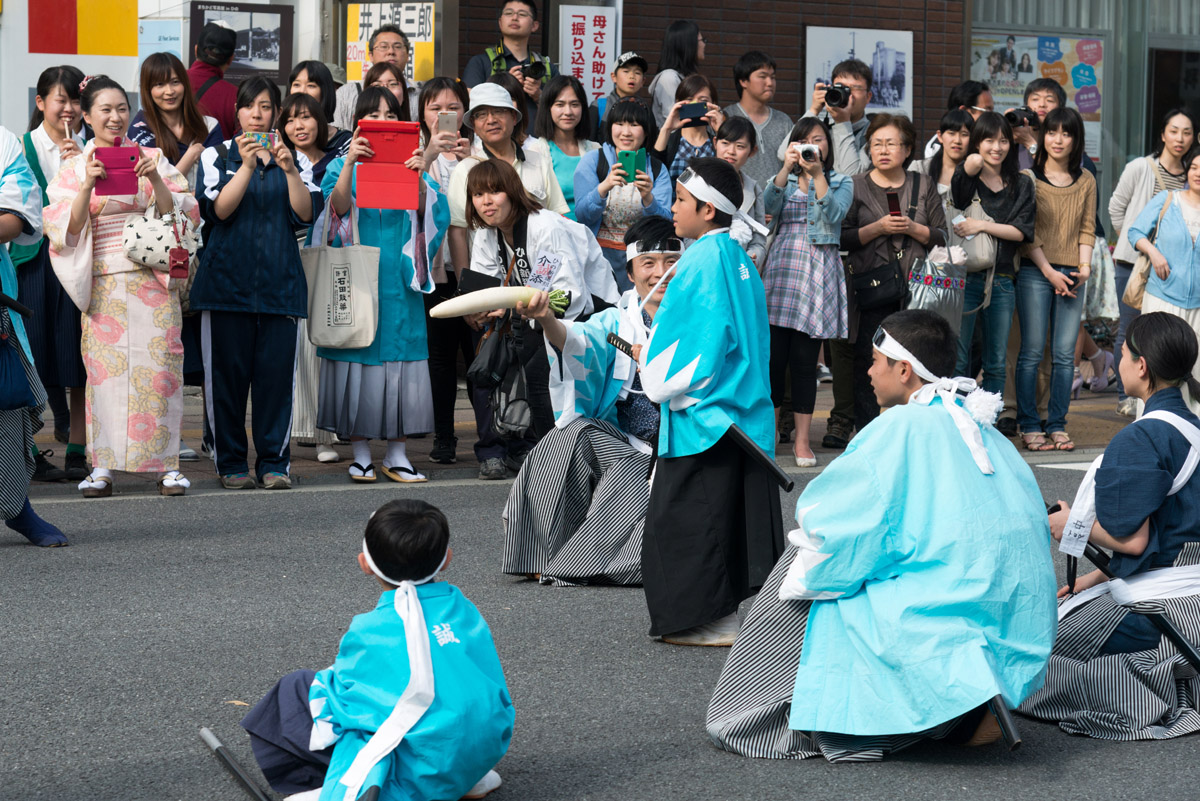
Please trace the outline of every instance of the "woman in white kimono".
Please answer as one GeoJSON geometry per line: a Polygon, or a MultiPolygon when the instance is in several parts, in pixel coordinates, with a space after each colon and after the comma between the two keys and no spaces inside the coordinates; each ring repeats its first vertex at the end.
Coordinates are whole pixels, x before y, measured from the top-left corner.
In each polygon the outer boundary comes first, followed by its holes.
{"type": "Polygon", "coordinates": [[[183,405],[182,374],[181,312],[176,279],[125,258],[122,247],[122,229],[130,216],[143,214],[153,203],[160,214],[182,211],[195,225],[199,218],[195,199],[187,193],[187,181],[157,149],[140,149],[135,169],[139,184],[136,195],[95,195],[96,180],[106,178],[105,166],[94,157],[95,147],[111,147],[125,140],[130,110],[124,89],[106,75],[86,79],[80,95],[84,118],[96,134],[83,153],[68,160],[48,188],[50,203],[44,210],[45,230],[50,242],[51,264],[70,297],[83,312],[82,352],[87,374],[86,401],[87,445],[92,472],[79,486],[86,498],[111,496],[113,470],[162,473],[157,485],[162,495],[183,495],[190,483],[177,469],[183,405]]]}
{"type": "Polygon", "coordinates": [[[502,515],[505,537],[502,562],[503,572],[558,585],[597,584],[637,585],[641,583],[641,552],[649,490],[648,480],[660,418],[658,407],[645,396],[635,362],[606,341],[611,332],[636,346],[647,343],[649,328],[683,247],[669,219],[649,215],[634,223],[626,233],[626,270],[635,288],[623,294],[617,308],[605,309],[584,322],[559,322],[541,294],[519,311],[538,321],[544,331],[550,363],[550,388],[557,426],[536,445],[517,477],[502,515]]]}

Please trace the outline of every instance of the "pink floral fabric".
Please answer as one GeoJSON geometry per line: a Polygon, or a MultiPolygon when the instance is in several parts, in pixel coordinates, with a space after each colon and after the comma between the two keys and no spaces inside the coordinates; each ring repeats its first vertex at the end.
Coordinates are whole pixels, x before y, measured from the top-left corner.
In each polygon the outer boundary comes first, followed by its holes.
{"type": "MultiPolygon", "coordinates": [[[[81,349],[87,374],[86,417],[88,457],[94,466],[128,472],[158,472],[177,469],[182,410],[182,316],[179,300],[179,280],[124,258],[120,241],[127,216],[143,214],[154,201],[150,181],[141,179],[137,196],[91,196],[89,220],[76,238],[67,235],[72,203],[82,187],[84,163],[95,144],[89,144],[82,155],[67,161],[48,187],[50,205],[44,209],[45,232],[49,239],[51,264],[69,294],[83,312],[81,349]]],[[[184,178],[155,148],[142,149],[158,158],[158,168],[178,207],[198,226],[200,212],[184,178]]]]}

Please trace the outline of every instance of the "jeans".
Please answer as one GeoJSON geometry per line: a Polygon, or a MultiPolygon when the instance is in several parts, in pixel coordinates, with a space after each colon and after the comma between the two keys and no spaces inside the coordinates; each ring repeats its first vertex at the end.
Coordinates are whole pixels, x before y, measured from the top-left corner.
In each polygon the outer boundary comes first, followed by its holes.
{"type": "MultiPolygon", "coordinates": [[[[1052,285],[1032,263],[1025,262],[1018,274],[1016,284],[1016,305],[1022,336],[1015,374],[1019,429],[1024,433],[1040,430],[1036,399],[1038,366],[1042,359],[1048,334],[1050,338],[1051,362],[1050,393],[1046,433],[1064,431],[1074,373],[1074,354],[1084,303],[1084,295],[1082,289],[1072,298],[1056,295],[1052,285]]],[[[1054,269],[1065,274],[1078,268],[1054,265],[1054,269]]]]}
{"type": "Polygon", "coordinates": [[[1119,301],[1119,322],[1113,352],[1117,374],[1118,401],[1124,401],[1127,397],[1119,371],[1122,346],[1125,340],[1127,330],[1132,321],[1140,315],[1140,310],[1136,309],[1125,304],[1122,298],[1132,273],[1133,265],[1127,262],[1114,261],[1116,290],[1119,301]]]}
{"type": "MultiPolygon", "coordinates": [[[[969,376],[972,339],[977,319],[982,330],[982,366],[983,374],[982,387],[985,391],[1002,394],[1004,390],[1006,365],[1006,351],[1016,299],[1013,278],[998,276],[994,278],[991,299],[988,307],[963,317],[959,336],[956,375],[969,376]]],[[[983,302],[986,284],[986,271],[968,275],[965,293],[964,309],[968,311],[977,307],[983,302]]]]}

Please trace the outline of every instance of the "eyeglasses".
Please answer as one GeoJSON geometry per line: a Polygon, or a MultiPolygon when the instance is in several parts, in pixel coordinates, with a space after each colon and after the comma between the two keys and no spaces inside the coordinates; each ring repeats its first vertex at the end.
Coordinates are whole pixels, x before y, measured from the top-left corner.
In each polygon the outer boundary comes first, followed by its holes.
{"type": "Polygon", "coordinates": [[[870,143],[870,150],[878,152],[900,150],[903,146],[902,142],[890,141],[875,141],[870,143]]]}
{"type": "Polygon", "coordinates": [[[506,10],[501,14],[501,18],[513,19],[513,18],[525,20],[526,19],[532,19],[532,15],[530,12],[521,10],[511,10],[506,10]]]}
{"type": "Polygon", "coordinates": [[[511,113],[511,110],[501,108],[489,107],[481,107],[471,114],[471,120],[478,120],[491,118],[504,119],[505,115],[511,113]]]}
{"type": "Polygon", "coordinates": [[[407,46],[403,42],[389,43],[379,42],[372,49],[372,51],[387,52],[407,52],[407,46]]]}

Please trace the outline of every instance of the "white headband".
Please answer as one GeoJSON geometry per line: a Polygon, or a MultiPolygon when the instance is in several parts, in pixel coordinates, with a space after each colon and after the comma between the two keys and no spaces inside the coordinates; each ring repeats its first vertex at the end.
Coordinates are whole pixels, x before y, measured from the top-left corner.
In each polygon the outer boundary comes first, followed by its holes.
{"type": "Polygon", "coordinates": [[[765,236],[770,230],[736,207],[730,199],[707,183],[699,174],[689,168],[680,177],[679,184],[687,189],[698,200],[712,204],[716,209],[744,222],[750,227],[765,236]]]}
{"type": "Polygon", "coordinates": [[[448,548],[437,568],[428,576],[419,580],[396,580],[384,574],[374,561],[369,551],[365,536],[362,543],[362,552],[372,573],[385,582],[394,586],[400,586],[406,582],[412,583],[414,585],[421,585],[427,583],[435,578],[445,565],[449,552],[448,548]]]}
{"type": "Polygon", "coordinates": [[[927,383],[909,397],[908,402],[928,406],[936,396],[941,398],[943,407],[951,417],[963,441],[967,445],[978,468],[985,474],[992,475],[995,471],[983,441],[980,425],[992,425],[1003,405],[1001,396],[979,389],[974,380],[962,377],[952,378],[934,376],[911,352],[880,327],[873,341],[874,348],[884,355],[895,360],[909,362],[915,374],[927,383]],[[958,402],[958,394],[966,395],[962,406],[958,402]]]}
{"type": "Polygon", "coordinates": [[[683,247],[682,240],[674,238],[665,239],[666,246],[650,247],[643,248],[643,240],[636,241],[626,246],[626,260],[631,261],[639,255],[656,254],[666,254],[681,255],[683,251],[683,247]],[[673,242],[678,244],[678,249],[671,249],[670,246],[673,242]]]}

